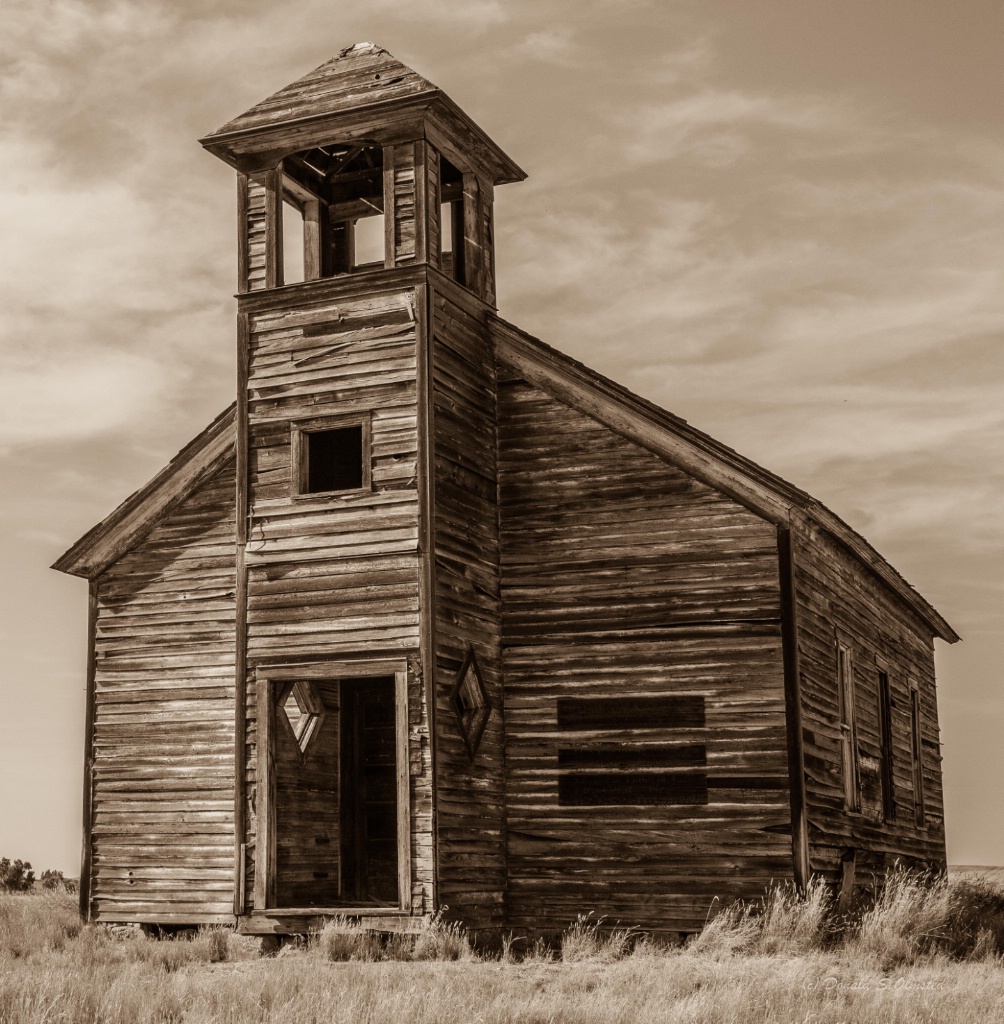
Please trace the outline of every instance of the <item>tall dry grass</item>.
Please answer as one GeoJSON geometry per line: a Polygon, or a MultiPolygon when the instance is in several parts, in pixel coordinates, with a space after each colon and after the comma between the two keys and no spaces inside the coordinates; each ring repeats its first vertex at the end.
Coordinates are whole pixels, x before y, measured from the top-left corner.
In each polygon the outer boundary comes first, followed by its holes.
{"type": "Polygon", "coordinates": [[[333,922],[304,945],[286,947],[278,957],[260,959],[252,942],[221,929],[202,931],[187,939],[159,940],[78,924],[72,902],[61,895],[0,896],[0,1023],[119,1024],[370,1022],[461,1024],[519,1021],[559,1024],[687,1022],[911,1024],[916,1021],[974,1024],[1000,1023],[1004,1004],[1004,971],[998,953],[1004,928],[1004,892],[978,880],[919,879],[895,875],[857,923],[839,920],[825,888],[817,883],[802,897],[789,887],[776,887],[763,900],[724,909],[687,945],[667,946],[585,914],[564,933],[559,954],[542,944],[517,961],[510,942],[499,957],[476,953],[462,930],[438,917],[418,935],[379,941],[349,921],[333,922]]]}

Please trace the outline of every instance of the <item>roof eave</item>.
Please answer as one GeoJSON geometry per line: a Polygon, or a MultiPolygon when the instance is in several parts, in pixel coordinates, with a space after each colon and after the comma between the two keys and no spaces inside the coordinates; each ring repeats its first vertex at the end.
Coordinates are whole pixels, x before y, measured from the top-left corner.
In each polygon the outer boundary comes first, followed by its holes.
{"type": "Polygon", "coordinates": [[[488,134],[447,95],[437,88],[412,95],[381,100],[340,111],[328,111],[290,119],[273,125],[243,128],[227,132],[217,131],[197,140],[205,149],[237,170],[247,170],[249,159],[258,154],[267,154],[269,159],[281,153],[294,152],[289,146],[301,147],[305,134],[311,141],[323,134],[336,137],[363,133],[376,120],[410,115],[421,116],[432,112],[441,119],[457,120],[479,143],[495,185],[525,180],[527,173],[493,141],[488,134]],[[297,138],[297,142],[288,142],[291,134],[297,138]]]}
{"type": "Polygon", "coordinates": [[[169,512],[230,457],[234,450],[236,417],[234,403],[184,448],[157,474],[145,485],[136,491],[60,556],[50,567],[58,571],[88,579],[95,578],[138,542],[169,512]]]}
{"type": "Polygon", "coordinates": [[[953,644],[962,638],[936,609],[912,587],[872,545],[817,499],[693,427],[686,422],[493,314],[489,321],[500,329],[519,370],[529,369],[534,359],[538,360],[534,383],[560,392],[563,380],[548,377],[544,363],[551,363],[569,384],[590,390],[602,401],[623,411],[608,426],[673,462],[675,456],[682,468],[737,500],[751,511],[776,524],[790,523],[792,511],[797,508],[842,544],[892,591],[930,628],[934,636],[953,644]],[[683,447],[674,452],[660,450],[656,438],[632,427],[630,419],[676,437],[683,447]],[[725,477],[716,479],[710,464],[715,461],[727,470],[725,477]]]}

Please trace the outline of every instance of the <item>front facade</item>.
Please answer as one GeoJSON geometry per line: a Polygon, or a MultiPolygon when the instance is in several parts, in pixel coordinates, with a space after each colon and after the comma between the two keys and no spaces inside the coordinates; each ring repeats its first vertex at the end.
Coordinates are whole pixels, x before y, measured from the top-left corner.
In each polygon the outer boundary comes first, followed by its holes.
{"type": "Polygon", "coordinates": [[[55,567],[90,579],[91,619],[82,911],[90,919],[164,924],[233,923],[251,933],[302,932],[326,916],[347,912],[385,930],[410,929],[441,906],[473,928],[556,932],[585,910],[655,932],[699,929],[715,899],[759,895],[770,882],[821,872],[847,889],[895,862],[945,866],[933,638],[958,639],[947,623],[853,531],[804,493],[500,319],[494,304],[493,189],[524,173],[440,91],[376,46],[359,44],[202,141],[237,170],[240,207],[237,401],[153,480],[67,552],[55,567]],[[295,261],[282,248],[292,220],[303,243],[295,261]]]}

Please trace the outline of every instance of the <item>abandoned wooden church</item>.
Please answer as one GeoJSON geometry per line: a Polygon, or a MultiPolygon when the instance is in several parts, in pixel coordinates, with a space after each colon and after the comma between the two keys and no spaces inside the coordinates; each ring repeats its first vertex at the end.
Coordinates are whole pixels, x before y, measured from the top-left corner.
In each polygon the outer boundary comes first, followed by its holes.
{"type": "Polygon", "coordinates": [[[584,910],[655,932],[699,929],[715,899],[760,895],[769,881],[821,874],[848,888],[892,864],[946,864],[933,641],[959,639],[950,626],[866,541],[810,496],[496,315],[493,191],[526,175],[449,97],[377,46],[359,43],[201,140],[236,170],[239,201],[238,399],[163,469],[61,557],[54,568],[89,579],[91,605],[81,910],[92,921],[174,924],[235,923],[247,933],[301,932],[335,912],[363,917],[381,930],[408,930],[441,906],[474,929],[556,932],[584,910]],[[284,280],[283,239],[302,227],[302,281],[284,280]]]}

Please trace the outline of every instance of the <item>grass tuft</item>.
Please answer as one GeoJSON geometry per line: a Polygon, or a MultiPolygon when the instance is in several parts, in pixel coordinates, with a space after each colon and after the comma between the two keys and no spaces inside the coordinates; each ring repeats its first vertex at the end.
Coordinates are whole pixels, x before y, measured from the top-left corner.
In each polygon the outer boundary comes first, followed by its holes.
{"type": "Polygon", "coordinates": [[[415,937],[412,953],[412,959],[417,960],[469,961],[475,959],[469,937],[461,924],[445,920],[444,915],[446,908],[442,908],[423,924],[422,929],[415,937]]]}
{"type": "Polygon", "coordinates": [[[832,895],[825,881],[819,876],[812,878],[801,894],[790,881],[774,886],[767,895],[757,922],[759,929],[754,946],[756,952],[771,955],[800,955],[822,948],[826,943],[833,907],[832,895]]]}
{"type": "Polygon", "coordinates": [[[631,953],[637,935],[633,930],[621,928],[602,929],[602,918],[595,919],[589,914],[579,914],[576,920],[563,934],[561,940],[561,961],[567,963],[588,961],[609,963],[623,959],[631,953]]]}
{"type": "Polygon", "coordinates": [[[325,923],[315,940],[316,947],[325,959],[336,962],[349,961],[373,962],[382,958],[382,949],[381,937],[376,933],[365,928],[359,921],[342,917],[337,917],[325,923]]]}
{"type": "Polygon", "coordinates": [[[873,905],[863,913],[857,928],[847,944],[851,952],[877,960],[885,968],[916,963],[932,955],[942,942],[949,939],[949,917],[951,906],[951,889],[947,878],[940,875],[918,874],[897,869],[888,873],[873,905]]]}
{"type": "Polygon", "coordinates": [[[82,926],[74,897],[61,890],[45,891],[33,893],[0,893],[0,959],[14,959],[63,950],[69,941],[80,935],[82,926]]]}

